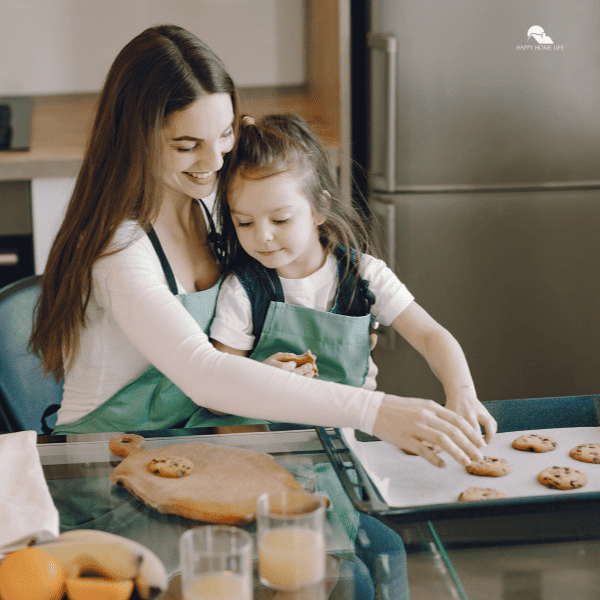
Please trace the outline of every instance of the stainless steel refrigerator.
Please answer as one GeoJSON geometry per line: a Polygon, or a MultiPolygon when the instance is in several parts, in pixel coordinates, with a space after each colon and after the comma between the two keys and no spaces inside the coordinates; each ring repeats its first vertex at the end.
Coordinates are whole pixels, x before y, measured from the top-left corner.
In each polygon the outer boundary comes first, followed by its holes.
{"type": "MultiPolygon", "coordinates": [[[[367,128],[364,144],[355,135],[353,145],[368,150],[362,162],[368,170],[369,207],[378,221],[378,237],[383,241],[383,254],[423,307],[455,335],[465,351],[481,400],[590,394],[600,394],[600,42],[600,2],[520,1],[484,2],[480,0],[358,0],[352,4],[355,27],[353,34],[353,129],[367,128]],[[360,85],[360,60],[364,54],[365,86],[360,85]],[[366,23],[365,37],[356,34],[357,23],[366,23]],[[364,101],[366,109],[362,116],[358,111],[364,101]]],[[[383,328],[373,356],[380,369],[379,389],[398,394],[443,400],[442,389],[423,359],[396,334],[383,328]]]]}

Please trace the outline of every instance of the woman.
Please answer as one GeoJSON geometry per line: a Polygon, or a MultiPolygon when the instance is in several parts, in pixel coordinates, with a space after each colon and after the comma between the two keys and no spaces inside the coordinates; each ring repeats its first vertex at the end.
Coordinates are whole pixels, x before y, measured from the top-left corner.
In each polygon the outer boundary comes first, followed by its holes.
{"type": "MultiPolygon", "coordinates": [[[[465,396],[453,412],[429,400],[403,398],[298,376],[306,367],[285,366],[290,372],[215,350],[206,334],[213,316],[220,278],[209,211],[217,175],[234,145],[239,120],[237,95],[233,82],[219,59],[197,38],[177,26],[160,26],[148,29],[129,43],[116,58],[101,94],[92,134],[66,215],[48,258],[31,346],[43,360],[45,371],[64,378],[64,394],[55,433],[157,429],[222,423],[211,410],[257,420],[356,428],[419,454],[438,467],[444,462],[420,440],[436,443],[463,465],[481,457],[479,449],[484,443],[477,424],[482,422],[489,438],[495,431],[495,422],[480,403],[465,396]]],[[[357,559],[352,567],[357,587],[370,585],[364,565],[373,571],[378,554],[385,553],[393,563],[395,598],[406,598],[405,554],[400,537],[365,515],[359,525],[357,559]]],[[[363,597],[374,596],[371,588],[363,597]]]]}
{"type": "Polygon", "coordinates": [[[64,395],[57,421],[56,433],[146,429],[209,424],[212,410],[253,419],[356,428],[419,454],[439,467],[444,464],[421,440],[436,443],[463,465],[482,456],[477,448],[484,444],[477,423],[484,424],[488,438],[495,432],[495,423],[480,402],[467,398],[452,411],[427,400],[398,397],[311,379],[215,350],[205,334],[213,315],[220,273],[209,239],[210,224],[198,199],[212,196],[217,175],[234,144],[239,119],[237,94],[233,82],[219,59],[195,36],[176,26],[158,26],[144,31],[123,49],[110,69],[99,103],[92,134],[66,216],[49,255],[31,346],[42,357],[45,371],[64,378],[64,395]]]}

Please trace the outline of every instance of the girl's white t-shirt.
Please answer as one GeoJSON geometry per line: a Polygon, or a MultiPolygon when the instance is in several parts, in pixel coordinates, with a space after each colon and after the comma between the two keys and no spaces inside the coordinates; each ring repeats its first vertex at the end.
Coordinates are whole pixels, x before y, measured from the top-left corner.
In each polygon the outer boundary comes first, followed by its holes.
{"type": "MultiPolygon", "coordinates": [[[[210,337],[230,347],[240,350],[251,350],[254,346],[252,314],[250,300],[236,275],[231,273],[223,283],[220,290],[215,318],[211,327],[210,337]]],[[[374,294],[376,300],[370,311],[376,321],[384,325],[390,325],[395,319],[414,299],[406,287],[383,261],[363,253],[360,263],[360,276],[369,283],[369,288],[374,294]]],[[[286,303],[306,307],[325,312],[332,310],[338,285],[338,269],[336,259],[330,254],[321,268],[306,278],[292,279],[280,278],[286,303]]]]}
{"type": "MultiPolygon", "coordinates": [[[[223,283],[220,290],[215,318],[211,327],[210,337],[228,346],[239,350],[250,351],[254,346],[253,324],[250,300],[236,275],[231,273],[223,283]]],[[[375,294],[375,301],[371,313],[379,324],[388,325],[415,299],[406,287],[386,265],[383,261],[363,253],[360,263],[360,276],[369,283],[369,289],[375,294]]],[[[328,312],[333,308],[339,280],[337,260],[330,254],[321,268],[308,277],[297,279],[280,278],[286,303],[328,312]]],[[[376,389],[376,378],[378,370],[371,357],[369,357],[369,370],[363,388],[371,390],[376,389]]]]}
{"type": "MultiPolygon", "coordinates": [[[[249,359],[220,352],[214,348],[205,334],[169,288],[159,260],[149,238],[136,223],[126,222],[116,233],[113,244],[121,250],[96,262],[92,272],[92,290],[85,316],[85,326],[81,329],[79,352],[65,373],[63,398],[56,424],[70,423],[88,414],[154,365],[198,405],[223,412],[252,418],[321,426],[350,427],[371,433],[383,397],[382,393],[301,377],[249,359]]],[[[185,289],[177,282],[179,293],[194,292],[185,289]]]]}

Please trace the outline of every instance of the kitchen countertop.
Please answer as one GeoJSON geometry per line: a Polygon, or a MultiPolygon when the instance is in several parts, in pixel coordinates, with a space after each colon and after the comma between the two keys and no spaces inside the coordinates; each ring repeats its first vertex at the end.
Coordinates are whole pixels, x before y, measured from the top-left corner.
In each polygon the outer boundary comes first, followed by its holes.
{"type": "MultiPolygon", "coordinates": [[[[28,180],[36,178],[75,177],[81,165],[99,94],[77,94],[73,95],[41,96],[33,98],[31,149],[26,152],[0,151],[0,180],[28,180]]],[[[294,112],[302,115],[326,147],[339,147],[339,135],[320,115],[326,112],[319,110],[319,102],[304,88],[248,88],[240,90],[241,111],[256,117],[273,112],[294,112]]]]}

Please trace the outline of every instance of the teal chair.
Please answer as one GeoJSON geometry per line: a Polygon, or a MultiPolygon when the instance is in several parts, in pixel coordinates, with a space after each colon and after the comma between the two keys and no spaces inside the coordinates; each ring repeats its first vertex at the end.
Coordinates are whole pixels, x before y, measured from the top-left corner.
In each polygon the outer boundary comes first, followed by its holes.
{"type": "Polygon", "coordinates": [[[0,433],[33,430],[40,434],[49,434],[54,426],[56,418],[54,414],[47,419],[46,415],[56,411],[48,407],[59,405],[62,398],[62,382],[57,383],[52,376],[44,376],[39,359],[28,352],[27,347],[32,328],[34,311],[40,292],[40,277],[35,275],[20,280],[0,289],[0,433]]]}

